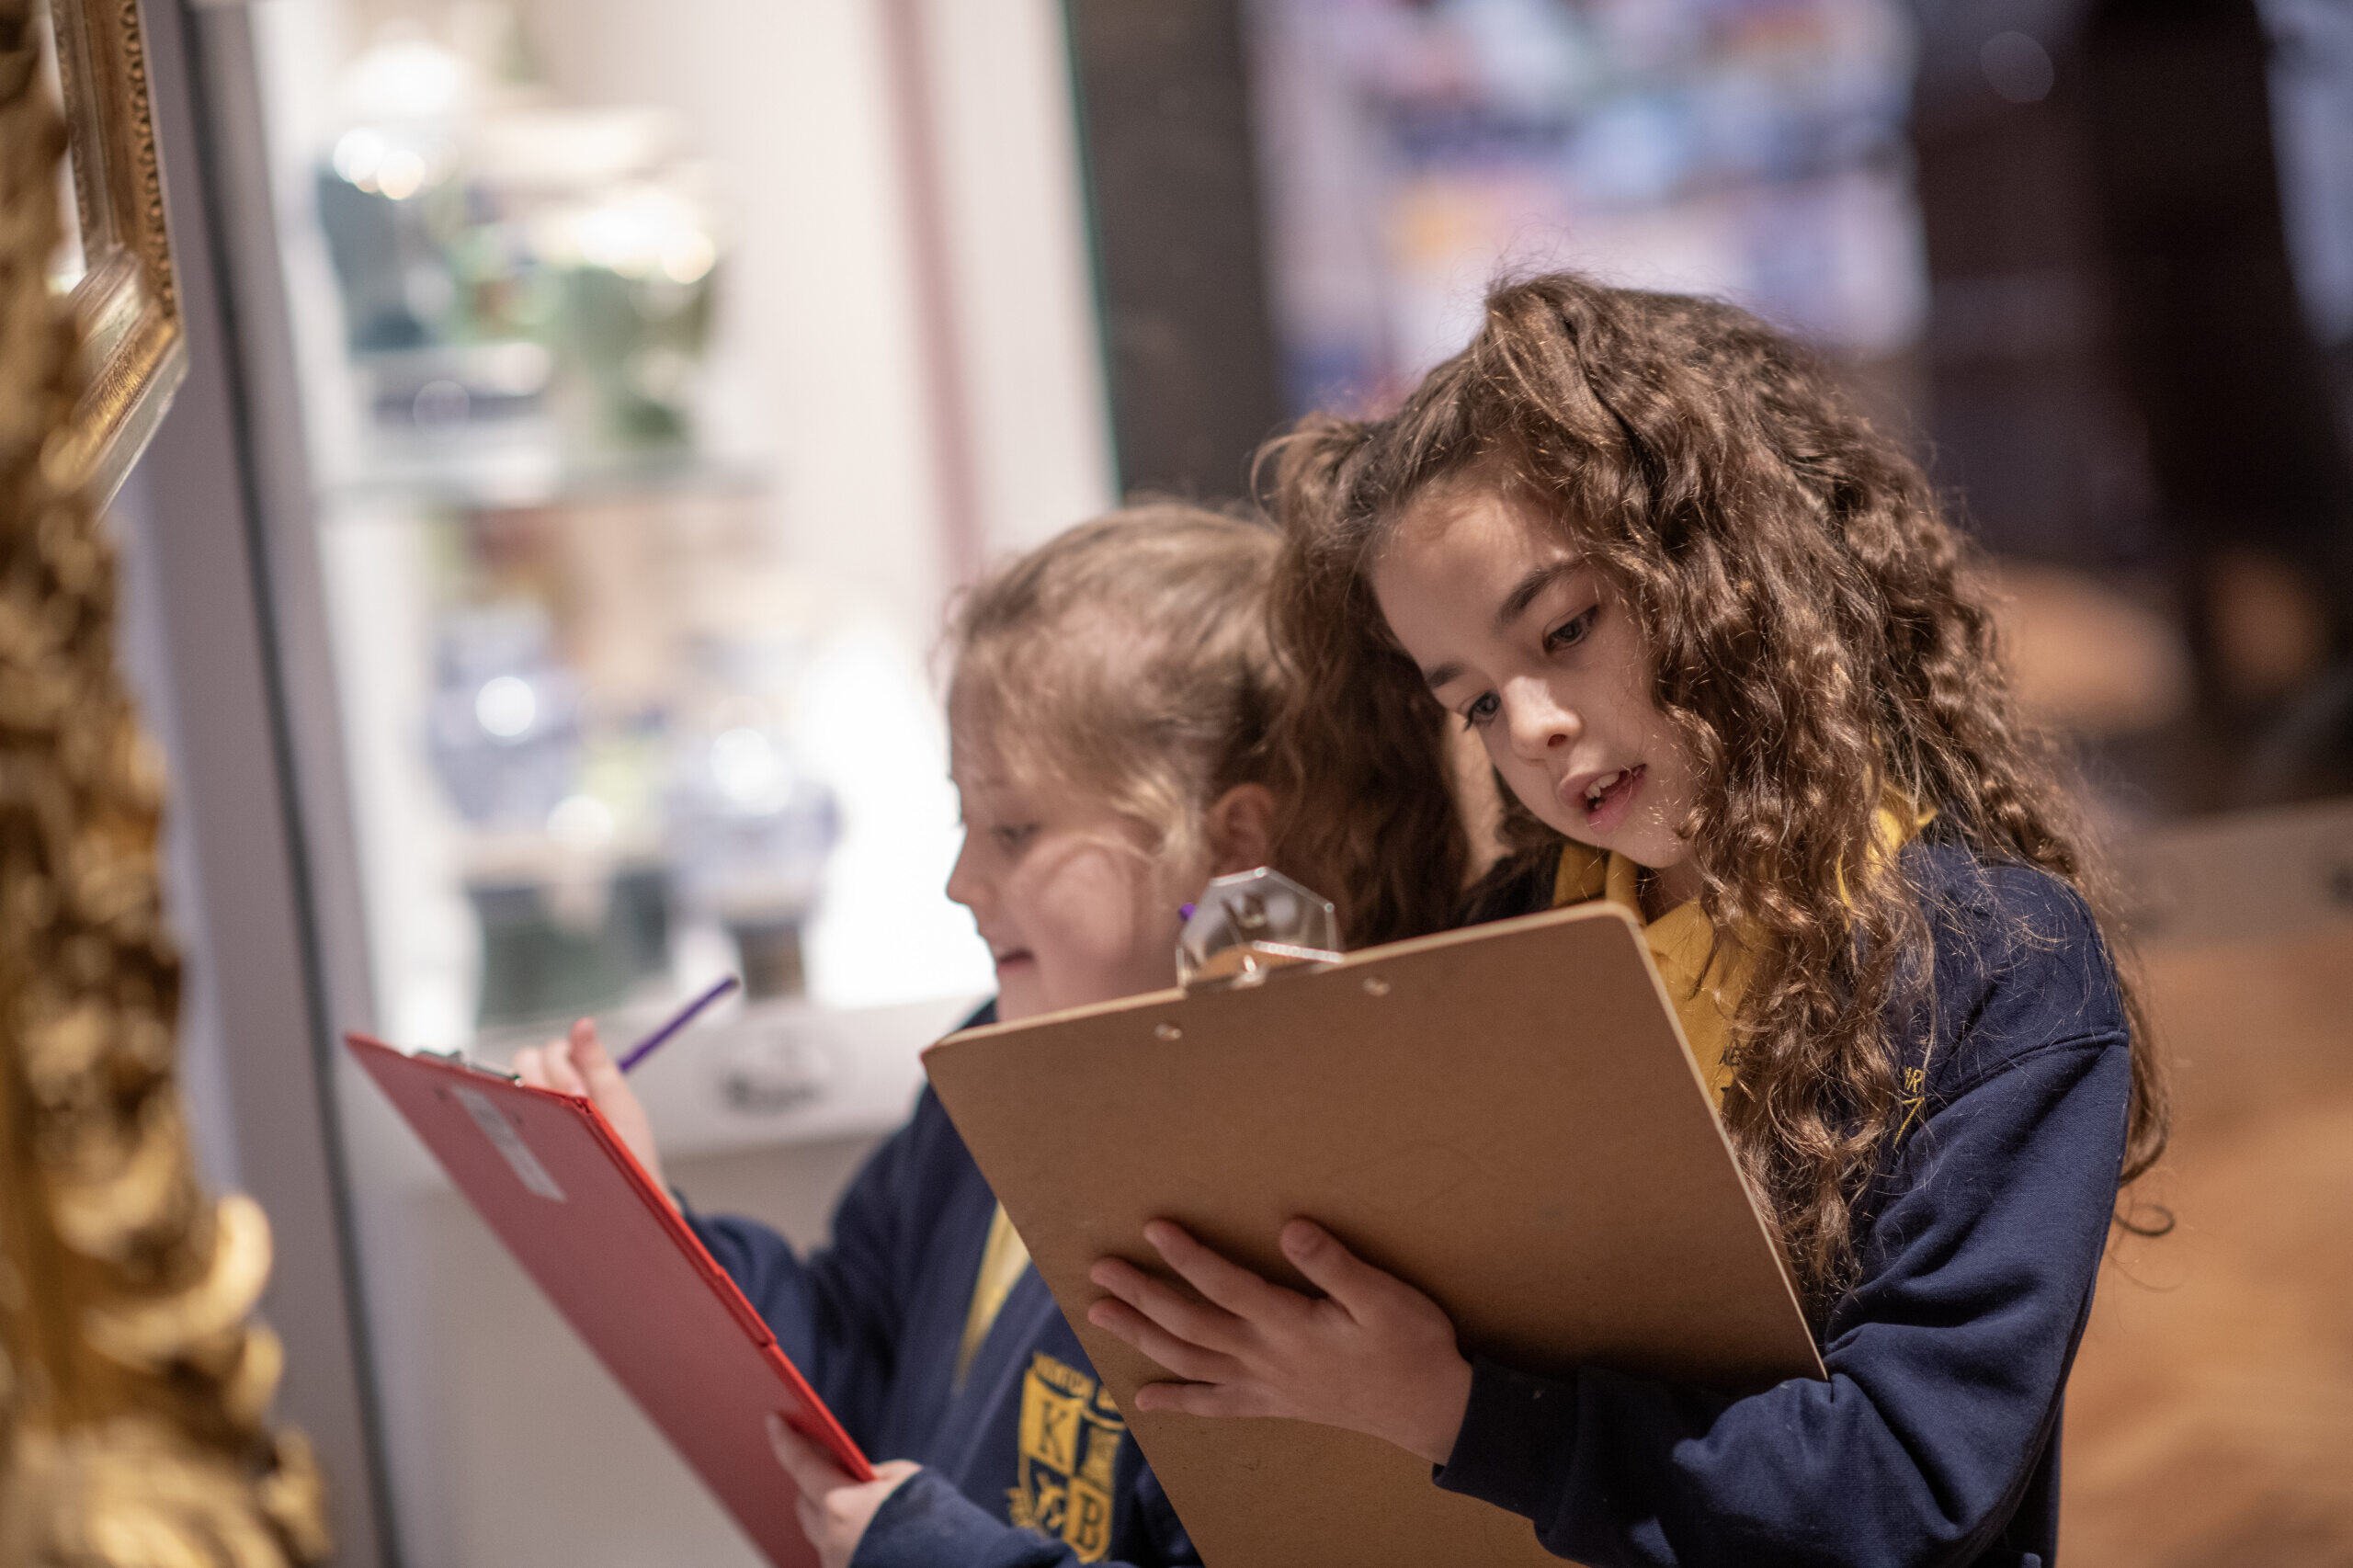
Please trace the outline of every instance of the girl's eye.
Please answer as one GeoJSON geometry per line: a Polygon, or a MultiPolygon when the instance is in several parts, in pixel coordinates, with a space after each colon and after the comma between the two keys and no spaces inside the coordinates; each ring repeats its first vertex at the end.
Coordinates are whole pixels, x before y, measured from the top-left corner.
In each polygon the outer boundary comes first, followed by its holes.
{"type": "Polygon", "coordinates": [[[1499,699],[1494,692],[1488,692],[1473,700],[1462,712],[1461,716],[1467,728],[1476,729],[1483,726],[1492,720],[1499,710],[1499,699]]]}
{"type": "Polygon", "coordinates": [[[1600,607],[1597,604],[1547,633],[1545,642],[1548,651],[1556,651],[1581,643],[1589,636],[1600,607]]]}
{"type": "Polygon", "coordinates": [[[1025,846],[1037,832],[1037,824],[1016,824],[992,827],[989,831],[992,837],[1000,848],[1008,853],[1016,853],[1025,846]]]}

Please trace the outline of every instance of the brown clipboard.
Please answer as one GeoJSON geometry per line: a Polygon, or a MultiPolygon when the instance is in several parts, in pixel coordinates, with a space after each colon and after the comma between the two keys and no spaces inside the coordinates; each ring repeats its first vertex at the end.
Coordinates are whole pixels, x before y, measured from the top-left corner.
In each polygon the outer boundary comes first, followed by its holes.
{"type": "Polygon", "coordinates": [[[1525,1518],[1436,1487],[1425,1461],[1362,1435],[1287,1420],[1213,1420],[1133,1410],[1133,1391],[1166,1373],[1086,1320],[1092,1261],[1111,1253],[1166,1274],[1140,1235],[1148,1219],[1165,1216],[1270,1277],[1306,1289],[1274,1244],[1283,1221],[1303,1214],[1438,1299],[1469,1348],[1538,1371],[1590,1363],[1743,1392],[1824,1372],[1785,1267],[1737,1167],[1636,924],[1616,905],[1597,903],[1370,949],[1324,969],[1282,971],[1250,987],[1165,993],[949,1036],[924,1056],[930,1080],[1141,1444],[1210,1568],[1514,1568],[1554,1563],[1525,1518]]]}

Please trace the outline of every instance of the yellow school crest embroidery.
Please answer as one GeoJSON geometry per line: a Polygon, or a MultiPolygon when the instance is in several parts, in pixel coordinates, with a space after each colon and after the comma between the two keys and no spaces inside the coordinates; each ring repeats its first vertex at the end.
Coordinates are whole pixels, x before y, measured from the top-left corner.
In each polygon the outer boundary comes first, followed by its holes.
{"type": "Polygon", "coordinates": [[[1904,1075],[1903,1094],[1895,1105],[1905,1113],[1892,1140],[1899,1142],[1920,1117],[1925,1109],[1927,1072],[1925,1066],[1907,1068],[1904,1075]]]}
{"type": "Polygon", "coordinates": [[[1100,1562],[1111,1545],[1112,1495],[1117,1458],[1127,1426],[1109,1396],[1093,1378],[1043,1353],[1035,1353],[1024,1381],[1017,1484],[1009,1494],[1010,1522],[1063,1540],[1082,1562],[1100,1562]]]}

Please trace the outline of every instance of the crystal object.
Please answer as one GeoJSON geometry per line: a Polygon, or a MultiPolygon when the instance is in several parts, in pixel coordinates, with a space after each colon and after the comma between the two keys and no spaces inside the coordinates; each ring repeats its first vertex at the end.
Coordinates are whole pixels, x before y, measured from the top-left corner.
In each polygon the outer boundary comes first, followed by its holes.
{"type": "Polygon", "coordinates": [[[1299,963],[1322,964],[1337,961],[1341,955],[1333,903],[1277,870],[1263,867],[1211,880],[1179,933],[1176,958],[1179,983],[1189,989],[1209,985],[1256,983],[1275,969],[1299,963]]]}

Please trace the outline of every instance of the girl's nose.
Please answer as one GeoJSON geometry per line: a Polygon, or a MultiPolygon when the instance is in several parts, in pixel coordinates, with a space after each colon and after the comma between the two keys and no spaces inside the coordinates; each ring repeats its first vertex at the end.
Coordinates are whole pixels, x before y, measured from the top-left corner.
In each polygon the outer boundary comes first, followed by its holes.
{"type": "Polygon", "coordinates": [[[972,865],[971,843],[968,836],[965,846],[961,847],[952,866],[945,886],[945,892],[950,901],[977,911],[978,903],[984,892],[982,880],[975,872],[972,865]]]}
{"type": "Polygon", "coordinates": [[[1517,753],[1529,761],[1540,761],[1573,743],[1581,732],[1581,722],[1575,713],[1557,701],[1540,683],[1529,683],[1517,690],[1506,691],[1503,697],[1512,745],[1517,753]]]}

